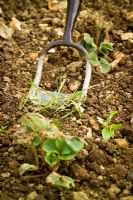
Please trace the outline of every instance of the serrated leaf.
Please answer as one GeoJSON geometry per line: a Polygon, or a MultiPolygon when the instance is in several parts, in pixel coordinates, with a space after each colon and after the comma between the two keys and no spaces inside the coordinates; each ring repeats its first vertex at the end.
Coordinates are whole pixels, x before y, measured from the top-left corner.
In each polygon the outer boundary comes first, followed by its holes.
{"type": "Polygon", "coordinates": [[[108,51],[113,51],[113,44],[108,42],[104,42],[100,44],[99,51],[103,54],[107,54],[110,52],[108,51]]]}
{"type": "Polygon", "coordinates": [[[83,37],[83,41],[82,39],[80,43],[89,53],[94,52],[96,51],[97,47],[93,39],[89,34],[85,33],[84,33],[83,37]]]}
{"type": "Polygon", "coordinates": [[[107,123],[110,123],[114,115],[118,114],[118,111],[111,111],[107,119],[107,123]]]}
{"type": "Polygon", "coordinates": [[[70,189],[70,187],[74,187],[75,186],[74,181],[73,179],[67,176],[62,176],[55,172],[52,172],[46,179],[46,183],[51,184],[56,187],[67,189],[70,189]]]}
{"type": "Polygon", "coordinates": [[[99,117],[97,117],[98,122],[103,125],[105,122],[105,120],[103,118],[99,117]]]}
{"type": "Polygon", "coordinates": [[[55,142],[55,140],[49,139],[48,139],[43,143],[42,148],[45,152],[54,151],[55,150],[56,151],[57,150],[55,142]]]}
{"type": "Polygon", "coordinates": [[[33,139],[32,143],[35,147],[39,145],[41,142],[41,140],[39,136],[35,136],[33,139]]]}
{"type": "Polygon", "coordinates": [[[96,66],[100,66],[100,61],[99,61],[96,53],[92,52],[93,53],[90,53],[89,57],[89,61],[91,65],[96,66]]]}
{"type": "Polygon", "coordinates": [[[93,39],[88,33],[84,33],[83,36],[84,34],[84,41],[88,44],[95,48],[97,48],[97,47],[93,39]]]}
{"type": "Polygon", "coordinates": [[[110,138],[110,128],[108,127],[106,127],[102,129],[102,136],[105,141],[109,140],[110,138]]]}
{"type": "Polygon", "coordinates": [[[101,59],[100,62],[100,68],[102,73],[105,74],[109,72],[110,70],[110,65],[108,61],[104,59],[101,59]]]}
{"type": "Polygon", "coordinates": [[[45,160],[48,164],[52,167],[58,164],[59,160],[58,156],[58,152],[56,151],[50,151],[46,153],[45,160]]]}
{"type": "Polygon", "coordinates": [[[84,145],[83,141],[81,141],[78,137],[74,137],[70,139],[69,138],[65,138],[65,140],[67,144],[73,151],[77,153],[78,152],[84,147],[84,145]]]}
{"type": "Polygon", "coordinates": [[[111,124],[110,129],[111,130],[115,131],[121,129],[123,126],[120,124],[111,124]]]}

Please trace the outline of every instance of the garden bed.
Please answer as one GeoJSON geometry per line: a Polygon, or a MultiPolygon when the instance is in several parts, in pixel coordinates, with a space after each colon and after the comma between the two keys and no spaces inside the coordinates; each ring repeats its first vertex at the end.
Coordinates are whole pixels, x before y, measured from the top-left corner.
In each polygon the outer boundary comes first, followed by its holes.
{"type": "MultiPolygon", "coordinates": [[[[99,0],[94,1],[83,0],[81,11],[74,30],[75,41],[79,41],[85,32],[90,34],[96,40],[98,29],[96,25],[97,14],[103,15],[107,21],[111,23],[111,28],[108,34],[110,42],[112,42],[114,50],[109,56],[109,62],[111,63],[118,58],[118,55],[123,55],[118,64],[114,66],[108,74],[104,75],[97,69],[93,69],[91,83],[87,98],[83,104],[84,112],[81,118],[76,112],[66,118],[62,118],[67,112],[56,113],[52,110],[44,110],[43,115],[53,120],[59,119],[61,123],[61,131],[68,135],[74,136],[78,136],[85,140],[85,150],[75,158],[75,160],[67,163],[62,162],[59,170],[60,174],[66,175],[76,179],[76,187],[69,190],[59,189],[52,187],[45,182],[46,175],[49,173],[47,166],[41,172],[33,173],[28,173],[24,176],[19,176],[19,167],[25,162],[33,163],[33,159],[32,153],[14,140],[14,134],[20,126],[18,121],[27,111],[32,112],[36,109],[33,104],[28,103],[20,110],[20,103],[22,98],[29,90],[32,81],[35,75],[37,58],[40,51],[48,42],[53,41],[61,37],[64,26],[66,9],[65,2],[61,1],[61,5],[60,9],[56,8],[55,11],[48,7],[48,1],[37,0],[33,1],[28,0],[24,1],[6,1],[0,0],[0,6],[2,10],[0,16],[1,21],[8,26],[14,17],[21,22],[21,28],[15,30],[10,39],[0,38],[0,60],[1,64],[0,71],[0,136],[0,199],[5,200],[28,200],[32,199],[45,200],[66,200],[70,199],[75,200],[118,200],[133,200],[133,130],[133,101],[132,97],[133,87],[133,68],[133,40],[132,36],[123,39],[125,33],[131,33],[133,30],[131,11],[132,11],[132,4],[130,0],[122,0],[118,1],[114,0],[103,1],[99,0]],[[124,127],[116,133],[115,138],[105,142],[101,136],[102,127],[97,120],[97,116],[106,119],[110,112],[117,110],[118,114],[114,119],[114,123],[121,123],[124,127]],[[5,130],[1,129],[6,126],[5,130]]],[[[55,53],[51,53],[47,59],[45,68],[43,72],[42,85],[46,90],[56,90],[58,86],[58,82],[60,78],[65,76],[67,81],[65,87],[65,92],[72,93],[67,86],[77,79],[82,87],[84,75],[84,69],[81,63],[80,69],[73,73],[67,66],[71,63],[78,62],[77,52],[66,48],[60,48],[55,53]]],[[[102,30],[99,40],[101,43],[106,35],[102,30]]]]}

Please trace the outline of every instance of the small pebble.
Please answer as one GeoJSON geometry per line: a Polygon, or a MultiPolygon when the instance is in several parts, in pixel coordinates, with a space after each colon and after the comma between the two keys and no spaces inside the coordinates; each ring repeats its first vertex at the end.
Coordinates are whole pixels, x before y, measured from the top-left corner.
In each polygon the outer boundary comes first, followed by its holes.
{"type": "Polygon", "coordinates": [[[133,196],[127,196],[125,197],[121,197],[120,200],[133,200],[133,196]]]}
{"type": "Polygon", "coordinates": [[[74,200],[90,200],[89,196],[87,195],[89,194],[84,193],[86,192],[80,191],[78,192],[72,192],[72,196],[71,199],[74,200]]]}
{"type": "Polygon", "coordinates": [[[124,139],[114,139],[114,141],[119,147],[124,148],[128,148],[128,142],[124,139]]]}
{"type": "Polygon", "coordinates": [[[34,192],[29,193],[26,199],[27,200],[35,200],[38,196],[39,195],[35,192],[37,191],[32,191],[34,192]]]}
{"type": "Polygon", "coordinates": [[[91,138],[92,136],[92,129],[90,128],[89,127],[86,135],[86,138],[91,138]]]}
{"type": "Polygon", "coordinates": [[[101,181],[103,181],[103,176],[98,176],[97,179],[101,181]]]}
{"type": "Polygon", "coordinates": [[[7,172],[3,172],[5,173],[1,173],[1,177],[5,178],[9,178],[11,175],[11,173],[7,172]]]}
{"type": "Polygon", "coordinates": [[[68,86],[69,90],[73,92],[78,89],[81,83],[79,81],[75,80],[74,80],[68,84],[68,86]]]}
{"type": "Polygon", "coordinates": [[[87,150],[83,149],[77,154],[77,158],[80,159],[85,159],[89,154],[87,150]]]}

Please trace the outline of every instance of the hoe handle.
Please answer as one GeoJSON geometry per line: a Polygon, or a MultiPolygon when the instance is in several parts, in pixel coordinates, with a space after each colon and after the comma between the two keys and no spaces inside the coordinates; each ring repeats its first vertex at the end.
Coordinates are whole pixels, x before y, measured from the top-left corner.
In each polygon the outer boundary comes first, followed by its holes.
{"type": "Polygon", "coordinates": [[[79,12],[79,10],[82,0],[68,0],[67,11],[66,22],[65,26],[64,41],[69,43],[70,42],[71,44],[72,40],[72,33],[73,29],[77,16],[79,12]]]}

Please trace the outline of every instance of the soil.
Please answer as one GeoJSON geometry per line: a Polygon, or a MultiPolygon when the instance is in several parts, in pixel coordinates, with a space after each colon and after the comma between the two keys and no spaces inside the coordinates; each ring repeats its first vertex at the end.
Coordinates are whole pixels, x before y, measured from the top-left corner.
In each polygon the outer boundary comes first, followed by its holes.
{"type": "MultiPolygon", "coordinates": [[[[98,28],[96,25],[96,20],[94,16],[102,13],[106,20],[110,22],[112,26],[108,33],[109,39],[114,45],[114,51],[109,56],[109,61],[112,62],[116,59],[116,52],[123,53],[123,57],[118,64],[106,75],[101,74],[98,69],[93,69],[91,84],[88,94],[87,99],[83,105],[85,110],[81,119],[76,112],[67,117],[62,119],[63,113],[61,115],[52,111],[47,112],[43,115],[52,119],[60,119],[61,123],[61,131],[68,134],[80,136],[86,141],[85,150],[80,153],[73,162],[63,162],[58,172],[76,179],[76,187],[69,190],[57,189],[46,184],[45,178],[48,173],[47,167],[40,173],[27,173],[26,177],[22,176],[19,175],[19,168],[22,163],[27,162],[32,162],[31,153],[22,146],[18,144],[14,140],[14,132],[18,129],[19,125],[18,121],[22,115],[28,111],[34,111],[33,104],[28,104],[22,109],[18,108],[22,98],[30,88],[30,84],[34,77],[36,69],[36,63],[39,53],[46,44],[59,38],[57,28],[61,28],[63,32],[66,9],[62,8],[56,11],[51,11],[48,6],[48,1],[34,0],[35,1],[26,0],[21,1],[15,0],[9,1],[0,0],[0,5],[2,12],[0,15],[0,20],[8,26],[13,17],[19,20],[22,24],[21,29],[15,31],[11,38],[7,40],[0,37],[0,61],[1,65],[0,70],[0,127],[7,126],[5,130],[0,132],[0,200],[28,200],[32,199],[45,200],[66,200],[70,199],[75,200],[96,200],[133,200],[133,121],[133,101],[132,97],[133,81],[132,75],[133,59],[133,39],[122,40],[120,32],[125,33],[133,31],[133,26],[132,21],[127,17],[132,11],[133,5],[131,0],[104,0],[83,0],[81,10],[82,10],[76,23],[74,34],[76,41],[79,41],[83,33],[87,32],[97,39],[98,28]],[[113,121],[116,123],[122,123],[123,129],[117,132],[114,139],[111,139],[107,142],[103,141],[101,134],[102,127],[97,123],[97,117],[100,116],[106,119],[111,110],[118,110],[118,114],[113,121]],[[27,177],[32,175],[32,178],[27,177]]],[[[72,62],[80,60],[74,54],[72,48],[60,48],[53,54],[52,52],[47,59],[46,64],[46,70],[44,68],[42,85],[45,89],[56,90],[58,81],[63,76],[67,76],[67,82],[65,86],[65,91],[70,92],[67,85],[74,80],[79,80],[82,87],[82,82],[84,75],[84,69],[81,65],[81,69],[73,73],[68,70],[66,66],[72,62]]],[[[98,43],[100,42],[107,36],[102,29],[98,43]]]]}

